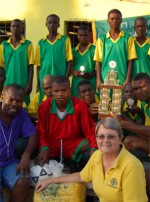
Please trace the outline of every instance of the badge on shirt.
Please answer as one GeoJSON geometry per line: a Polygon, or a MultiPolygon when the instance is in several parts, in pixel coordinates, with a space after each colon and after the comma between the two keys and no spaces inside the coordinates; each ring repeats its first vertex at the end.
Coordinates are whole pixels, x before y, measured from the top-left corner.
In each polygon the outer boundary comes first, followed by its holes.
{"type": "Polygon", "coordinates": [[[117,181],[115,178],[113,178],[110,180],[110,184],[112,187],[116,187],[118,182],[117,181]]]}

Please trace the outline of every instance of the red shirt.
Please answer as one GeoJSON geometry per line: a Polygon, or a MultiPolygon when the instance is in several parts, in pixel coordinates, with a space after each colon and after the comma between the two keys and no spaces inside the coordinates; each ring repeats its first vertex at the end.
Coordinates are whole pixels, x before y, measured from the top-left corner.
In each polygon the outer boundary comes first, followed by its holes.
{"type": "Polygon", "coordinates": [[[64,119],[61,120],[58,116],[56,112],[56,104],[54,98],[50,98],[42,103],[39,107],[38,114],[38,121],[37,128],[39,136],[39,140],[40,148],[44,146],[48,146],[51,150],[51,144],[57,142],[61,139],[70,141],[70,139],[73,145],[75,143],[80,144],[80,142],[86,138],[89,142],[91,146],[91,148],[97,148],[97,146],[94,131],[95,127],[95,123],[92,119],[87,107],[84,101],[79,99],[75,97],[71,97],[68,102],[67,108],[66,109],[67,113],[64,119]]]}

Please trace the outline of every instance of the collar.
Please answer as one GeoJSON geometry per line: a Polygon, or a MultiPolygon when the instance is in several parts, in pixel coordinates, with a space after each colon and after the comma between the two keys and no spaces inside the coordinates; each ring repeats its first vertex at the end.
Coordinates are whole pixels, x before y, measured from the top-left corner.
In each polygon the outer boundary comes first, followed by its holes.
{"type": "MultiPolygon", "coordinates": [[[[21,43],[25,43],[25,39],[22,35],[20,42],[21,43]]],[[[8,41],[6,42],[11,44],[11,41],[12,37],[11,37],[7,40],[8,41]]]]}
{"type": "MultiPolygon", "coordinates": [[[[80,51],[79,48],[80,47],[80,43],[75,47],[75,51],[80,51]]],[[[84,52],[90,48],[91,44],[90,42],[84,52]]]]}
{"type": "MultiPolygon", "coordinates": [[[[69,98],[66,109],[66,115],[69,114],[73,114],[74,113],[74,109],[71,97],[69,97],[69,98]]],[[[57,110],[56,101],[53,97],[52,99],[50,111],[50,113],[55,114],[57,114],[57,110]]]]}
{"type": "MultiPolygon", "coordinates": [[[[124,31],[121,30],[118,36],[119,37],[125,36],[124,35],[124,31]]],[[[109,30],[106,34],[106,38],[111,38],[109,30]]]]}
{"type": "MultiPolygon", "coordinates": [[[[146,40],[145,41],[141,46],[145,45],[145,44],[150,42],[150,38],[146,36],[146,40]]],[[[134,42],[135,41],[140,45],[138,41],[137,40],[136,36],[132,37],[134,38],[134,42]]]]}
{"type": "MultiPolygon", "coordinates": [[[[62,35],[58,33],[56,37],[56,39],[61,39],[61,37],[62,35]]],[[[43,41],[47,40],[47,34],[43,39],[43,41]]]]}

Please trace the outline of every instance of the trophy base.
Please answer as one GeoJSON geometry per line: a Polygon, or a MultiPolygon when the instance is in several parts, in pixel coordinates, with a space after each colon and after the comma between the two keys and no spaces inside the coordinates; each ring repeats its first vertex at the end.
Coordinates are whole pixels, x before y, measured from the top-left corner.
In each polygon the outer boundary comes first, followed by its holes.
{"type": "Polygon", "coordinates": [[[113,84],[101,84],[101,88],[112,89],[122,89],[123,87],[121,85],[113,84]]]}
{"type": "MultiPolygon", "coordinates": [[[[114,117],[110,114],[112,113],[99,113],[98,115],[98,119],[100,119],[108,117],[114,117]]],[[[121,116],[121,113],[115,113],[116,115],[121,116]]]]}
{"type": "Polygon", "coordinates": [[[113,116],[109,113],[99,113],[98,116],[99,120],[100,119],[108,117],[112,117],[113,116]]]}

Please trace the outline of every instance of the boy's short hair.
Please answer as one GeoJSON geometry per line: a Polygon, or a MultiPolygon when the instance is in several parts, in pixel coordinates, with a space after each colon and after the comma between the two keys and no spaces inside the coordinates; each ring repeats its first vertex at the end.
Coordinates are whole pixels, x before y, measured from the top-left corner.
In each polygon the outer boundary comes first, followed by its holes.
{"type": "Polygon", "coordinates": [[[91,85],[92,87],[93,89],[93,87],[90,81],[85,79],[83,80],[81,80],[78,84],[77,89],[78,87],[78,91],[79,91],[80,86],[87,85],[91,85]]]}
{"type": "Polygon", "coordinates": [[[141,72],[139,73],[138,73],[133,77],[132,81],[136,81],[144,79],[150,81],[150,77],[147,73],[141,72]]]}
{"type": "Polygon", "coordinates": [[[139,17],[138,17],[135,19],[134,26],[138,20],[142,20],[145,24],[146,25],[147,25],[147,21],[146,18],[145,18],[141,16],[139,17]]]}
{"type": "Polygon", "coordinates": [[[89,31],[89,27],[86,25],[80,25],[80,28],[79,26],[78,31],[89,31]]]}
{"type": "Polygon", "coordinates": [[[117,9],[113,9],[108,12],[108,17],[109,19],[109,15],[113,13],[116,13],[121,15],[122,18],[122,14],[121,11],[120,11],[117,9]]]}
{"type": "Polygon", "coordinates": [[[20,26],[23,26],[23,22],[19,19],[13,19],[11,22],[11,26],[13,22],[18,22],[22,25],[20,26]]]}
{"type": "Polygon", "coordinates": [[[46,22],[49,17],[54,17],[58,19],[58,22],[60,22],[60,19],[58,15],[54,14],[51,14],[47,16],[46,20],[46,22]]]}
{"type": "Polygon", "coordinates": [[[65,76],[55,76],[52,81],[52,87],[53,85],[54,84],[58,84],[67,83],[69,87],[70,86],[70,82],[69,79],[65,76]]]}

